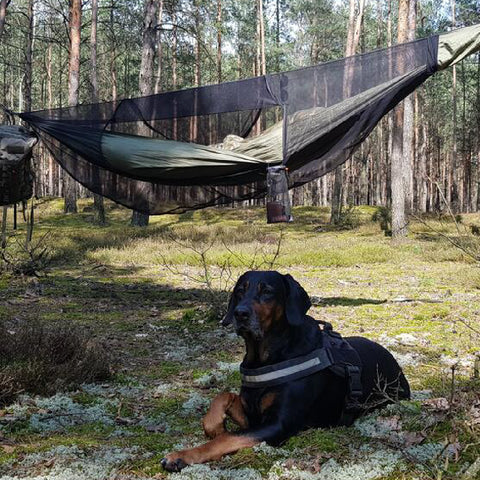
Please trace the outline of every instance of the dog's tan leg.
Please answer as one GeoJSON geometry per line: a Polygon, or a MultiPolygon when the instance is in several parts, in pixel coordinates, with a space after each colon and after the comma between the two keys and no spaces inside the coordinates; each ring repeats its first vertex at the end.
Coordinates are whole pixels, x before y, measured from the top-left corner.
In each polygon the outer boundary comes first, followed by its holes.
{"type": "Polygon", "coordinates": [[[229,392],[225,392],[216,396],[213,400],[207,413],[203,419],[203,428],[207,438],[212,439],[226,432],[225,425],[225,421],[228,414],[231,417],[233,421],[243,428],[247,428],[247,422],[240,398],[238,395],[229,392]]]}
{"type": "Polygon", "coordinates": [[[233,402],[229,406],[226,413],[232,420],[235,423],[242,429],[248,428],[248,420],[244,410],[243,404],[239,395],[235,395],[233,402]]]}
{"type": "Polygon", "coordinates": [[[168,454],[161,462],[164,468],[169,471],[179,471],[187,465],[199,463],[203,463],[214,460],[218,460],[227,454],[235,452],[243,448],[251,447],[259,443],[259,440],[246,435],[237,435],[226,432],[221,434],[214,439],[201,446],[168,454]]]}

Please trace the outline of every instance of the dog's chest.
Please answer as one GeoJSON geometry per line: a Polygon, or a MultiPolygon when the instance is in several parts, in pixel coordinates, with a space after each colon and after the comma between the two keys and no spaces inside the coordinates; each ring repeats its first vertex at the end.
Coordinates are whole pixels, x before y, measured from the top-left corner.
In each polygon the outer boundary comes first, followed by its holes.
{"type": "Polygon", "coordinates": [[[241,392],[241,398],[243,407],[251,426],[262,423],[266,415],[273,409],[274,409],[279,399],[280,393],[278,389],[260,389],[244,388],[241,392]]]}

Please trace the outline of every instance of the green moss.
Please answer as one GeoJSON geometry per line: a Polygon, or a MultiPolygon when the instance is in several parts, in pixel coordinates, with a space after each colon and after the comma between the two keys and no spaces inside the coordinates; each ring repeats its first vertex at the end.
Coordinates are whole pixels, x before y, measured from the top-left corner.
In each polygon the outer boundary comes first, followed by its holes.
{"type": "Polygon", "coordinates": [[[151,366],[141,371],[142,374],[148,377],[153,379],[166,381],[173,377],[177,377],[180,372],[185,371],[185,364],[169,361],[163,361],[151,366]]]}
{"type": "Polygon", "coordinates": [[[85,406],[93,405],[97,403],[98,403],[98,397],[89,393],[82,391],[78,391],[80,392],[75,392],[71,397],[74,402],[85,406]]]}
{"type": "Polygon", "coordinates": [[[240,371],[235,371],[230,373],[229,373],[222,382],[222,386],[223,385],[225,389],[237,390],[240,388],[241,384],[241,376],[240,371]]]}
{"type": "Polygon", "coordinates": [[[175,397],[165,397],[160,399],[156,399],[152,402],[153,406],[149,411],[149,414],[154,417],[171,415],[179,411],[182,403],[182,399],[175,397]]]}
{"type": "Polygon", "coordinates": [[[275,455],[275,450],[272,450],[266,453],[255,451],[250,448],[240,450],[225,462],[229,467],[238,468],[248,466],[248,467],[258,471],[263,475],[267,473],[276,461],[283,457],[280,455],[275,455]]]}
{"type": "Polygon", "coordinates": [[[18,453],[16,449],[12,452],[7,452],[0,447],[0,467],[2,466],[1,465],[14,460],[18,457],[18,453]]]}
{"type": "Polygon", "coordinates": [[[292,451],[298,449],[314,449],[315,451],[327,453],[338,451],[341,447],[342,441],[345,441],[345,429],[309,429],[291,438],[284,444],[284,448],[292,451]]]}
{"type": "MultiPolygon", "coordinates": [[[[114,426],[106,425],[101,422],[91,422],[83,424],[70,427],[67,430],[67,434],[75,435],[75,436],[90,442],[92,436],[98,440],[108,437],[113,431],[115,427],[114,426]]],[[[75,444],[80,446],[79,442],[75,444]]]]}

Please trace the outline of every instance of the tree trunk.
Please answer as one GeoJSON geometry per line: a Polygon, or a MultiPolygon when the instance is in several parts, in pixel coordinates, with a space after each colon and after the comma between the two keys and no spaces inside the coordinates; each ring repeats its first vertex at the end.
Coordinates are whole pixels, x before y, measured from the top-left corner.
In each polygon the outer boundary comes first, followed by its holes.
{"type": "Polygon", "coordinates": [[[34,0],[28,0],[27,11],[27,15],[29,24],[28,28],[25,58],[25,74],[24,91],[25,111],[32,111],[32,73],[33,53],[34,31],[35,26],[34,23],[34,0]]]}
{"type": "MultiPolygon", "coordinates": [[[[47,84],[47,108],[51,110],[53,103],[52,72],[52,44],[53,43],[49,42],[47,52],[47,62],[46,66],[47,84]]],[[[47,149],[48,161],[48,195],[54,195],[54,171],[55,165],[53,157],[47,149]]]]}
{"type": "MultiPolygon", "coordinates": [[[[75,106],[78,104],[79,94],[80,72],[80,56],[81,34],[82,5],[81,0],[70,0],[69,30],[70,34],[69,69],[68,70],[68,106],[75,106]]],[[[77,213],[77,183],[69,174],[64,175],[64,192],[65,202],[64,209],[65,213],[77,213]]]]}
{"type": "MultiPolygon", "coordinates": [[[[413,181],[414,147],[415,114],[414,107],[414,92],[404,99],[403,139],[403,149],[404,165],[403,176],[406,205],[406,212],[409,213],[413,208],[413,181]]],[[[408,24],[406,41],[411,41],[415,40],[416,24],[416,0],[409,0],[408,11],[408,24]]]]}
{"type": "MultiPolygon", "coordinates": [[[[257,19],[256,40],[257,55],[256,56],[256,70],[255,75],[266,75],[265,42],[264,20],[263,5],[263,0],[256,0],[256,15],[257,19]]],[[[262,112],[254,128],[254,131],[257,136],[261,131],[265,129],[266,123],[265,116],[262,112]]]]}
{"type": "Polygon", "coordinates": [[[2,36],[4,31],[6,19],[6,11],[7,7],[10,2],[10,0],[0,0],[0,39],[2,36]]]}
{"type": "MultiPolygon", "coordinates": [[[[404,172],[406,168],[406,159],[403,155],[403,134],[404,112],[403,104],[399,104],[394,111],[392,138],[391,171],[392,220],[392,238],[395,240],[400,240],[407,236],[408,230],[407,220],[405,208],[406,206],[406,196],[404,178],[404,172]]],[[[398,32],[397,43],[403,43],[407,41],[408,27],[409,0],[399,0],[398,27],[398,32]]]]}
{"type": "Polygon", "coordinates": [[[462,86],[462,147],[461,149],[463,157],[463,167],[462,169],[463,175],[459,175],[463,188],[459,190],[461,193],[460,204],[461,212],[470,213],[471,183],[471,152],[469,147],[467,152],[467,138],[466,130],[467,126],[466,111],[466,92],[467,80],[465,74],[465,62],[461,62],[462,86]]]}
{"type": "MultiPolygon", "coordinates": [[[[355,55],[359,42],[363,20],[365,0],[359,0],[358,12],[355,12],[356,0],[350,0],[349,15],[345,56],[348,57],[355,55]]],[[[335,225],[340,223],[343,203],[343,164],[335,169],[334,185],[333,190],[330,223],[335,225]]],[[[353,72],[353,70],[347,63],[345,67],[343,88],[345,97],[349,96],[350,92],[353,72]]]]}
{"type": "MultiPolygon", "coordinates": [[[[97,35],[98,13],[98,0],[91,0],[92,11],[90,45],[90,72],[91,94],[91,100],[92,104],[98,104],[98,89],[97,66],[97,35]]],[[[94,219],[97,224],[101,225],[105,225],[106,221],[104,204],[104,200],[102,196],[94,193],[93,197],[94,199],[94,219]]]]}
{"type": "MultiPolygon", "coordinates": [[[[194,4],[195,12],[194,14],[195,18],[195,55],[194,78],[194,83],[197,87],[201,85],[201,46],[202,32],[200,12],[200,0],[195,0],[194,4]]],[[[194,142],[198,142],[198,119],[196,115],[198,106],[198,101],[197,96],[195,93],[194,106],[194,114],[190,120],[191,125],[190,132],[190,141],[194,142]]]]}
{"type": "MultiPolygon", "coordinates": [[[[172,10],[171,15],[173,26],[172,37],[172,89],[176,91],[178,82],[177,73],[177,55],[178,35],[176,23],[177,22],[176,7],[175,1],[171,6],[172,10]]],[[[177,140],[178,132],[178,126],[177,119],[175,118],[173,119],[172,132],[173,140],[177,140]]]]}
{"type": "MultiPolygon", "coordinates": [[[[158,10],[158,0],[145,0],[144,19],[143,25],[142,46],[142,53],[140,70],[139,75],[139,87],[141,96],[146,96],[154,94],[153,81],[154,59],[156,36],[156,17],[158,10]]],[[[132,215],[131,222],[131,226],[147,226],[149,221],[149,216],[135,210],[132,215]]],[[[150,129],[142,123],[138,128],[138,135],[150,136],[150,129]]]]}
{"type": "Polygon", "coordinates": [[[260,75],[266,75],[266,66],[265,43],[265,34],[264,21],[263,4],[263,0],[258,0],[258,14],[259,30],[260,38],[259,36],[260,52],[260,75]]]}
{"type": "Polygon", "coordinates": [[[428,192],[427,187],[427,157],[426,159],[427,151],[427,133],[428,131],[427,124],[424,117],[424,106],[420,101],[421,97],[419,93],[417,96],[417,114],[419,117],[418,141],[419,148],[417,153],[418,155],[418,198],[417,207],[420,212],[427,212],[427,206],[428,192]]]}
{"type": "MultiPolygon", "coordinates": [[[[459,189],[457,177],[458,175],[457,142],[457,92],[456,94],[457,84],[456,65],[453,65],[452,70],[452,92],[451,96],[452,100],[452,147],[451,158],[450,173],[449,177],[450,181],[451,208],[454,213],[458,213],[460,208],[459,201],[459,189]]],[[[456,28],[456,0],[452,0],[451,4],[452,10],[452,27],[456,28]]]]}
{"type": "Polygon", "coordinates": [[[163,0],[160,0],[159,3],[157,21],[157,71],[155,85],[155,94],[159,94],[162,90],[162,82],[163,60],[163,49],[161,33],[161,27],[163,19],[163,0]]]}
{"type": "Polygon", "coordinates": [[[217,34],[217,54],[216,58],[217,70],[217,79],[218,83],[222,83],[222,22],[222,0],[217,0],[217,14],[216,18],[217,26],[216,24],[217,34]]]}
{"type": "Polygon", "coordinates": [[[110,30],[112,45],[111,49],[110,62],[111,84],[111,98],[113,102],[116,102],[118,89],[117,86],[117,74],[116,63],[117,51],[116,46],[117,42],[115,33],[114,12],[115,7],[114,0],[112,0],[110,7],[110,30]]]}

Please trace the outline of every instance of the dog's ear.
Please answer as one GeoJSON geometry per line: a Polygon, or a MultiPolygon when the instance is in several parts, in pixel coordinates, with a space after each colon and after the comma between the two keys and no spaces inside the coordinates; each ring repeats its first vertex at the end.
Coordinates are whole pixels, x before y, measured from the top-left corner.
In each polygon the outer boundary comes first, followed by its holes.
{"type": "Polygon", "coordinates": [[[233,323],[234,318],[235,300],[235,296],[233,292],[232,293],[230,297],[227,309],[227,311],[221,322],[222,327],[223,326],[227,326],[233,323]]]}
{"type": "Polygon", "coordinates": [[[285,312],[287,320],[290,325],[298,326],[301,325],[305,318],[306,313],[311,306],[311,302],[307,293],[299,283],[290,275],[286,274],[284,278],[287,288],[287,296],[285,304],[285,312]]]}

